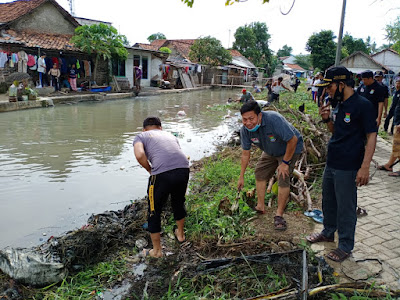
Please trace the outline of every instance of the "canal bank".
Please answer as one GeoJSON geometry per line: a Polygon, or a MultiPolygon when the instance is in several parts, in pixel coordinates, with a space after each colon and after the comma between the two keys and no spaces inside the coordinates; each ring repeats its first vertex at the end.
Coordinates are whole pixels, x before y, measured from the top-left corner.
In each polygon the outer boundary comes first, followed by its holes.
{"type": "MultiPolygon", "coordinates": [[[[91,101],[104,101],[131,98],[136,96],[134,92],[120,93],[95,93],[85,94],[77,92],[64,95],[52,95],[41,97],[38,100],[28,101],[8,102],[8,94],[0,94],[0,112],[6,112],[37,108],[45,108],[51,106],[54,104],[61,104],[91,101]]],[[[211,89],[211,86],[205,86],[189,89],[164,89],[148,87],[143,89],[143,90],[138,96],[142,97],[149,96],[153,96],[165,94],[176,94],[201,90],[211,89]]]]}

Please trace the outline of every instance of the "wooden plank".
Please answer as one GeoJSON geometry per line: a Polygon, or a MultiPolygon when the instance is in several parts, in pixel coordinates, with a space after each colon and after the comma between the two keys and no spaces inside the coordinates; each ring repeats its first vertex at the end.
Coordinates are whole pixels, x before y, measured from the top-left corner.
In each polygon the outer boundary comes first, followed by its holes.
{"type": "Polygon", "coordinates": [[[193,88],[196,87],[196,84],[195,84],[193,76],[190,74],[188,74],[193,88]]]}
{"type": "Polygon", "coordinates": [[[115,85],[117,93],[118,92],[122,91],[121,90],[119,86],[118,82],[114,74],[113,77],[113,81],[115,85]]]}
{"type": "Polygon", "coordinates": [[[178,73],[181,80],[181,81],[183,88],[187,88],[186,83],[184,80],[183,75],[183,73],[181,69],[178,69],[178,73]]]}

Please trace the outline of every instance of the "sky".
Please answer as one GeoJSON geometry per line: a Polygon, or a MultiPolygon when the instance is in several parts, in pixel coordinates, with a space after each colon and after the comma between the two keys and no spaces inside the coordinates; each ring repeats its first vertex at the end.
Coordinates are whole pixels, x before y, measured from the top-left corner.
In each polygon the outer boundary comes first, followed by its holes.
{"type": "MultiPolygon", "coordinates": [[[[237,28],[257,21],[266,23],[270,36],[270,49],[276,53],[285,44],[293,48],[293,54],[307,54],[305,46],[308,39],[313,33],[317,33],[322,30],[332,30],[337,37],[339,30],[343,0],[296,0],[290,14],[284,15],[280,11],[287,12],[294,0],[272,0],[268,3],[262,5],[262,0],[250,0],[225,7],[225,0],[195,0],[193,7],[189,8],[180,0],[74,0],[75,16],[85,18],[100,20],[110,22],[122,34],[126,35],[131,44],[138,42],[147,43],[147,37],[154,33],[161,32],[169,39],[195,39],[203,36],[211,36],[219,39],[224,47],[232,47],[234,40],[234,34],[237,28]]],[[[376,42],[378,47],[385,43],[385,25],[393,23],[400,12],[400,0],[347,0],[344,28],[344,33],[348,32],[355,38],[361,38],[366,39],[368,35],[376,42]]],[[[69,0],[55,0],[68,11],[69,11],[69,0]]],[[[0,0],[1,3],[10,2],[0,0]]]]}

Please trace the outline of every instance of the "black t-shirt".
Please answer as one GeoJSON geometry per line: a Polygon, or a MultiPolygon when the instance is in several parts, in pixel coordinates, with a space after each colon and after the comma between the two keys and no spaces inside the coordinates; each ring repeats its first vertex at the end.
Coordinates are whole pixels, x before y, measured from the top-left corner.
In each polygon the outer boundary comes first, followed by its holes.
{"type": "Polygon", "coordinates": [[[394,96],[393,95],[392,105],[394,108],[394,113],[393,124],[396,125],[400,125],[400,90],[397,90],[394,96]]]}
{"type": "Polygon", "coordinates": [[[384,102],[385,97],[384,96],[384,90],[382,86],[375,80],[374,81],[370,86],[363,85],[358,88],[357,91],[358,94],[366,98],[372,103],[374,108],[375,118],[379,117],[378,116],[379,108],[379,104],[380,102],[384,102]]]}
{"type": "Polygon", "coordinates": [[[334,125],[334,132],[328,144],[327,166],[339,170],[358,170],[361,166],[364,156],[366,139],[368,133],[377,132],[376,120],[371,102],[355,93],[345,101],[339,103],[333,111],[332,118],[334,125]]]}
{"type": "Polygon", "coordinates": [[[383,82],[378,84],[382,85],[381,86],[383,90],[384,98],[384,99],[389,98],[389,89],[383,82]]]}

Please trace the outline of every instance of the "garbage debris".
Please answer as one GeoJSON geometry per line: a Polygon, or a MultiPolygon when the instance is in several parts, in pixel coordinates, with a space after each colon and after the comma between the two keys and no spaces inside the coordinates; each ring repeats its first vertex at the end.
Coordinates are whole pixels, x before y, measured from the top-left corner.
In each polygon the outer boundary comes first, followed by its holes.
{"type": "Polygon", "coordinates": [[[321,210],[315,209],[311,211],[305,211],[304,214],[305,216],[310,217],[316,222],[319,223],[323,223],[323,214],[321,210]]]}
{"type": "Polygon", "coordinates": [[[109,211],[99,214],[91,216],[88,220],[87,224],[78,230],[66,233],[63,237],[50,237],[46,242],[39,246],[30,248],[6,248],[0,251],[0,270],[12,278],[22,283],[37,286],[44,286],[62,281],[67,276],[68,272],[77,269],[74,267],[95,263],[101,261],[105,256],[117,247],[124,245],[132,246],[141,239],[141,244],[145,243],[144,239],[148,237],[147,232],[141,227],[145,220],[144,200],[136,203],[127,205],[123,210],[115,211],[109,211]]]}

